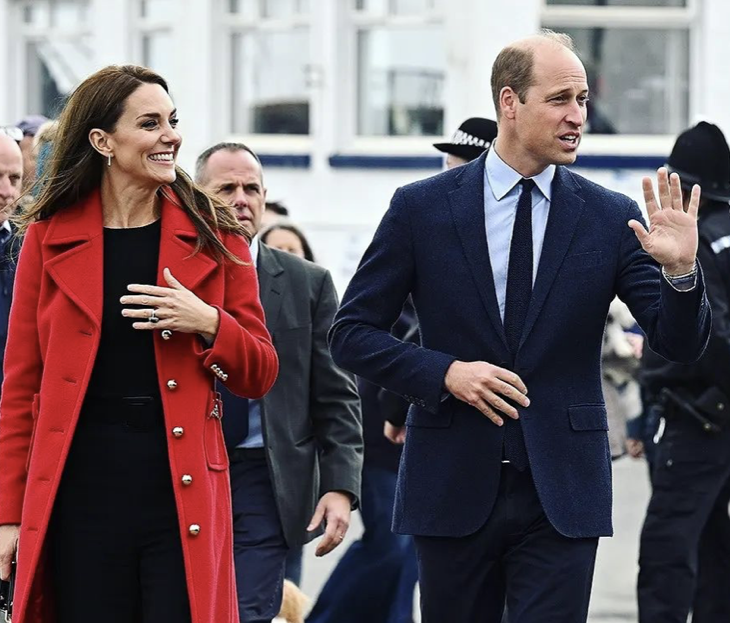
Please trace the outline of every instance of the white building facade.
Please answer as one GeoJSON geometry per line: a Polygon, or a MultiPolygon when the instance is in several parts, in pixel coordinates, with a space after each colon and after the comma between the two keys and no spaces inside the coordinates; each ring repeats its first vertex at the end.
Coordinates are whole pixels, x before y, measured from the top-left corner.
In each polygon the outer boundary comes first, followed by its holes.
{"type": "Polygon", "coordinates": [[[442,160],[431,144],[449,135],[469,116],[494,116],[489,81],[491,63],[503,45],[545,27],[570,33],[587,68],[592,92],[592,110],[577,169],[603,184],[640,198],[640,178],[664,161],[678,132],[700,119],[711,120],[730,132],[730,80],[727,76],[727,60],[730,56],[730,0],[0,0],[0,125],[11,125],[28,113],[54,114],[75,85],[91,72],[108,64],[136,63],[152,67],[167,79],[180,115],[184,143],[180,163],[190,171],[198,152],[220,140],[242,140],[262,156],[269,198],[281,200],[309,236],[319,261],[331,269],[340,288],[346,283],[396,187],[439,171],[442,160]]]}

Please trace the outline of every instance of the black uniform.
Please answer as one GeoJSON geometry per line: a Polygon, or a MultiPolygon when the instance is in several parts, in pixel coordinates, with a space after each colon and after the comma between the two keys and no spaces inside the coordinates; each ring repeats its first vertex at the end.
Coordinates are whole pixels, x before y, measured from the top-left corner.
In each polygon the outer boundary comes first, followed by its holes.
{"type": "Polygon", "coordinates": [[[661,409],[665,420],[665,429],[658,446],[653,476],[653,492],[641,536],[638,590],[640,623],[686,623],[689,611],[693,610],[693,623],[730,622],[730,519],[727,512],[730,499],[730,205],[712,201],[700,209],[698,226],[700,239],[698,254],[713,315],[712,331],[706,352],[693,366],[670,363],[652,352],[645,353],[642,377],[649,400],[661,409]]]}

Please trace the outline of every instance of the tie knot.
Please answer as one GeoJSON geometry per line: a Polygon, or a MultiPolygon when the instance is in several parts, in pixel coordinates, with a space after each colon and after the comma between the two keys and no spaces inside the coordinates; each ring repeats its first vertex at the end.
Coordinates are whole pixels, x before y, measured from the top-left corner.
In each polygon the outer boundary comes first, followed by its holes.
{"type": "Polygon", "coordinates": [[[535,186],[535,182],[531,179],[525,178],[520,179],[520,183],[524,191],[531,192],[535,186]]]}

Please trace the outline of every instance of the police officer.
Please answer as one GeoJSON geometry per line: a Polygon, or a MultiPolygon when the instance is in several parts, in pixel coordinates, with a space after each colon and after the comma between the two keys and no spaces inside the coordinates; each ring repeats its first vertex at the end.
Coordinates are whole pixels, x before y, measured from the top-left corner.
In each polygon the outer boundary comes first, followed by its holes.
{"type": "Polygon", "coordinates": [[[713,314],[712,331],[707,349],[699,361],[691,365],[672,364],[652,353],[645,355],[643,377],[648,399],[662,410],[664,431],[657,449],[653,478],[653,490],[641,536],[638,587],[639,623],[686,623],[689,612],[693,611],[693,623],[730,622],[730,520],[728,513],[730,494],[730,150],[718,126],[702,122],[678,136],[667,166],[680,175],[683,187],[688,189],[695,183],[702,185],[702,198],[699,213],[699,258],[713,314]]]}

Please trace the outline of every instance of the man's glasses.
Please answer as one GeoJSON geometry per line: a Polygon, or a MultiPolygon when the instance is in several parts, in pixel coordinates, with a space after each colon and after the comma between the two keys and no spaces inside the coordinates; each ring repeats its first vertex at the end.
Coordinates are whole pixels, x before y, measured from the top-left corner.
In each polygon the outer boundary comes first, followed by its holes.
{"type": "Polygon", "coordinates": [[[20,128],[12,126],[0,126],[0,133],[4,134],[8,136],[12,139],[19,143],[23,140],[24,135],[22,130],[20,128]]]}

